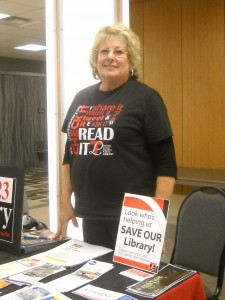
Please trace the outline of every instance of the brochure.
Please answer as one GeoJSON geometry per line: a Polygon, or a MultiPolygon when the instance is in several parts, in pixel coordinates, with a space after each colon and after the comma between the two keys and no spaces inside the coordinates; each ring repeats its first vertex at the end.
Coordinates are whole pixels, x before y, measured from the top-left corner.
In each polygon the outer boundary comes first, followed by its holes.
{"type": "Polygon", "coordinates": [[[153,298],[160,295],[161,294],[175,285],[189,277],[197,273],[195,272],[197,271],[187,269],[177,266],[170,264],[168,264],[163,268],[156,274],[152,277],[144,280],[128,287],[127,291],[146,297],[153,298]]]}
{"type": "Polygon", "coordinates": [[[120,300],[135,300],[136,298],[131,297],[131,296],[116,292],[101,288],[100,288],[89,284],[79,289],[72,292],[74,294],[76,294],[89,299],[96,300],[120,300]]]}
{"type": "Polygon", "coordinates": [[[1,278],[0,279],[0,289],[1,289],[10,285],[12,283],[7,282],[5,279],[1,278]]]}
{"type": "Polygon", "coordinates": [[[113,260],[116,262],[140,269],[145,270],[154,274],[158,272],[158,271],[164,242],[169,204],[169,200],[161,199],[138,195],[126,193],[124,199],[121,214],[113,260]]]}
{"type": "Polygon", "coordinates": [[[35,283],[49,276],[59,272],[65,270],[65,268],[61,266],[55,265],[48,263],[46,263],[42,265],[37,267],[33,267],[32,269],[25,271],[21,273],[16,274],[6,278],[6,280],[12,283],[19,285],[30,285],[35,283]]]}
{"type": "Polygon", "coordinates": [[[0,265],[0,276],[1,278],[5,278],[15,274],[18,273],[28,270],[34,267],[35,266],[43,264],[44,263],[38,260],[33,260],[32,258],[33,263],[32,265],[31,260],[30,258],[26,258],[24,259],[18,260],[3,264],[0,265]]]}
{"type": "MultiPolygon", "coordinates": [[[[20,276],[19,274],[25,273],[30,270],[42,265],[46,263],[45,262],[35,259],[31,257],[26,257],[28,258],[25,258],[7,263],[0,265],[0,278],[5,278],[9,279],[12,276],[20,276]]],[[[19,284],[19,283],[20,282],[16,283],[19,284]]]]}
{"type": "Polygon", "coordinates": [[[77,239],[71,239],[63,244],[52,249],[33,256],[35,258],[46,262],[63,266],[68,267],[72,267],[90,260],[113,251],[113,250],[105,247],[94,245],[81,241],[77,239]]]}
{"type": "Polygon", "coordinates": [[[113,268],[112,264],[95,260],[90,260],[83,266],[74,272],[47,283],[48,286],[53,289],[57,289],[61,292],[66,292],[72,290],[90,282],[96,279],[107,272],[113,268]]]}
{"type": "Polygon", "coordinates": [[[29,299],[36,300],[48,300],[52,299],[63,300],[70,299],[56,290],[52,290],[47,287],[46,284],[38,282],[28,287],[26,287],[1,297],[1,300],[25,300],[29,299]]]}
{"type": "Polygon", "coordinates": [[[141,281],[147,278],[149,278],[153,276],[154,275],[146,272],[144,272],[138,269],[132,268],[121,272],[120,273],[120,274],[133,279],[137,281],[141,281]]]}

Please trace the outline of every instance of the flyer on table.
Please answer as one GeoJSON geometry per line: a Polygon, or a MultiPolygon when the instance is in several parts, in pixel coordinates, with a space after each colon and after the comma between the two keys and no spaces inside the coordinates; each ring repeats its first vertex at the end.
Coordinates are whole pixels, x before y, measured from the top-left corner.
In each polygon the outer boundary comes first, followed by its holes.
{"type": "Polygon", "coordinates": [[[116,262],[120,263],[148,271],[154,274],[158,272],[164,241],[170,200],[156,198],[133,194],[125,193],[121,214],[113,260],[116,262]]]}

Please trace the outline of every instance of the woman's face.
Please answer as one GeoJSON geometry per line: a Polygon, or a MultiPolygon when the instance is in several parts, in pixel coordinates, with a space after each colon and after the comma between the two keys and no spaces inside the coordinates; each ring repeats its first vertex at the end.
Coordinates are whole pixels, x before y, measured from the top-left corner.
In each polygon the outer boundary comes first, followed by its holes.
{"type": "Polygon", "coordinates": [[[97,51],[98,51],[97,59],[96,64],[96,68],[97,70],[103,85],[105,84],[110,85],[111,82],[114,85],[120,85],[127,81],[129,74],[130,63],[128,59],[127,49],[125,44],[121,39],[112,38],[107,41],[101,43],[97,51]]]}

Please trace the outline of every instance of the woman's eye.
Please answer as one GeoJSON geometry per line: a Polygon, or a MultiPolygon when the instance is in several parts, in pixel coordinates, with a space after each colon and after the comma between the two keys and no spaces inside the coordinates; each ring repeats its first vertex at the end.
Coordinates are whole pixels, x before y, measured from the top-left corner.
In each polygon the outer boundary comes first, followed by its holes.
{"type": "Polygon", "coordinates": [[[118,57],[122,56],[124,52],[121,50],[114,50],[114,55],[118,57]]]}
{"type": "Polygon", "coordinates": [[[100,54],[107,55],[108,55],[110,51],[106,49],[102,49],[101,51],[100,49],[100,54]]]}

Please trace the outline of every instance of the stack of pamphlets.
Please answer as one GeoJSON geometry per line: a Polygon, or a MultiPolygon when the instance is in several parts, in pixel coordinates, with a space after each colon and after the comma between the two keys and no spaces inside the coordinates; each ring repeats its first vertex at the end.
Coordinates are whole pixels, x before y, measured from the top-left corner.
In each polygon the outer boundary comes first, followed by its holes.
{"type": "Polygon", "coordinates": [[[95,260],[90,260],[84,265],[80,268],[74,272],[49,282],[46,284],[52,289],[57,289],[61,292],[66,292],[72,290],[90,282],[96,279],[102,275],[109,271],[113,268],[112,264],[95,260]]]}
{"type": "Polygon", "coordinates": [[[18,260],[13,261],[6,263],[0,265],[0,278],[5,278],[15,274],[23,272],[28,270],[34,267],[39,266],[43,264],[40,260],[34,259],[30,257],[26,258],[25,258],[18,260]]]}
{"type": "Polygon", "coordinates": [[[0,278],[5,280],[7,282],[15,284],[20,286],[23,285],[30,285],[46,277],[59,272],[65,270],[65,267],[53,264],[48,263],[35,259],[32,257],[29,257],[14,261],[0,265],[0,278]]]}
{"type": "MultiPolygon", "coordinates": [[[[2,287],[6,287],[7,283],[12,283],[18,285],[33,285],[46,277],[77,265],[88,261],[96,257],[112,252],[114,250],[102,246],[94,245],[75,239],[71,239],[57,247],[39,254],[0,265],[0,279],[2,279],[2,287]]],[[[76,287],[81,285],[81,282],[87,282],[88,276],[92,280],[111,269],[113,264],[108,264],[101,262],[95,263],[93,262],[92,268],[95,267],[96,273],[90,275],[86,269],[86,279],[84,274],[83,279],[81,273],[71,275],[73,279],[77,279],[71,286],[71,288],[76,287]],[[80,280],[79,285],[77,281],[78,277],[80,280]]],[[[66,288],[66,284],[62,286],[66,288]]]]}
{"type": "Polygon", "coordinates": [[[46,284],[38,282],[28,287],[26,287],[1,297],[1,300],[25,300],[29,299],[36,300],[62,300],[71,299],[57,291],[49,289],[50,288],[46,286],[46,284]]]}
{"type": "Polygon", "coordinates": [[[30,269],[23,272],[12,275],[6,278],[7,281],[14,284],[19,285],[30,285],[35,283],[49,276],[65,270],[65,268],[64,267],[48,263],[43,263],[42,265],[34,267],[30,269]]]}
{"type": "Polygon", "coordinates": [[[168,264],[163,268],[156,274],[152,277],[132,285],[127,288],[127,291],[144,297],[153,298],[158,296],[174,286],[175,285],[189,277],[197,273],[195,272],[197,271],[182,268],[182,267],[177,266],[170,264],[168,264]]]}

